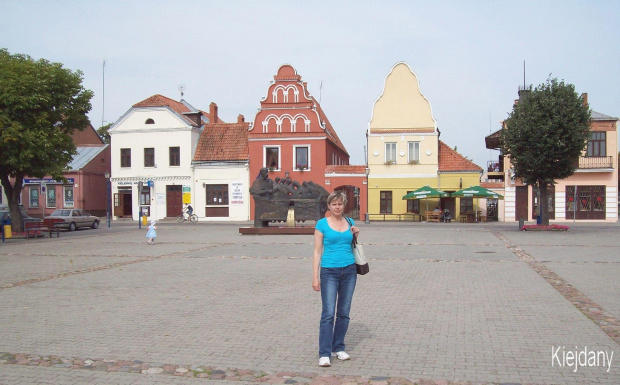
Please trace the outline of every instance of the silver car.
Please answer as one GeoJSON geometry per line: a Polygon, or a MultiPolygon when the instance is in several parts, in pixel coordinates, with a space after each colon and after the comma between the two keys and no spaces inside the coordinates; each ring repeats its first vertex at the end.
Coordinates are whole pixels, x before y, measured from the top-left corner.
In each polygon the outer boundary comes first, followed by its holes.
{"type": "Polygon", "coordinates": [[[87,212],[81,209],[59,209],[54,211],[51,215],[45,218],[56,219],[61,219],[65,221],[63,222],[56,223],[56,227],[62,228],[66,228],[72,232],[78,228],[87,228],[97,229],[99,225],[99,218],[91,215],[87,212]]]}

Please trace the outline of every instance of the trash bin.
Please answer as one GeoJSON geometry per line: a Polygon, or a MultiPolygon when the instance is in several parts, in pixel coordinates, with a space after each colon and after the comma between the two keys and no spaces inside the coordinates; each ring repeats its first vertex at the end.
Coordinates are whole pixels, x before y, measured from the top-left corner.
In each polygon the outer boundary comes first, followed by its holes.
{"type": "Polygon", "coordinates": [[[147,225],[147,216],[143,215],[142,216],[142,225],[145,226],[147,225]]]}
{"type": "Polygon", "coordinates": [[[537,215],[537,225],[541,225],[542,223],[542,217],[541,215],[537,215]]]}
{"type": "Polygon", "coordinates": [[[519,230],[521,230],[523,228],[524,224],[524,220],[523,218],[519,218],[519,230]]]}
{"type": "Polygon", "coordinates": [[[5,219],[3,220],[2,221],[2,227],[4,235],[4,238],[7,239],[12,238],[11,220],[9,219],[5,219]]]}

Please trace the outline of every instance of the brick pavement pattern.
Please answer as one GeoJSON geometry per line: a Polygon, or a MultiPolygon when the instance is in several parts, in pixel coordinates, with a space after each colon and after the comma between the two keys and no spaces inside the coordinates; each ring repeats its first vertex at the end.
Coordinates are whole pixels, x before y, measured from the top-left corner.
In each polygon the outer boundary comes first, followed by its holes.
{"type": "Polygon", "coordinates": [[[11,240],[0,247],[0,384],[138,384],[235,383],[419,383],[620,384],[619,345],[614,339],[615,323],[620,315],[620,241],[618,225],[576,224],[566,233],[519,232],[516,224],[454,224],[386,223],[360,224],[362,241],[371,259],[371,273],[358,279],[346,346],[353,359],[324,368],[317,367],[320,296],[311,289],[312,236],[240,236],[237,224],[159,223],[157,245],[146,246],[144,232],[132,224],[114,223],[111,228],[64,233],[59,239],[11,240]],[[611,368],[552,366],[552,348],[560,346],[615,352],[611,368]],[[553,282],[559,281],[588,300],[588,306],[580,309],[553,282]],[[108,371],[83,369],[89,359],[128,372],[108,371]],[[200,374],[191,368],[210,368],[212,378],[186,378],[200,374]],[[58,366],[46,367],[40,357],[58,357],[58,366]],[[611,325],[606,329],[595,316],[602,311],[611,325]],[[532,266],[543,266],[548,273],[537,272],[532,266]],[[176,368],[167,377],[165,367],[176,368]]]}

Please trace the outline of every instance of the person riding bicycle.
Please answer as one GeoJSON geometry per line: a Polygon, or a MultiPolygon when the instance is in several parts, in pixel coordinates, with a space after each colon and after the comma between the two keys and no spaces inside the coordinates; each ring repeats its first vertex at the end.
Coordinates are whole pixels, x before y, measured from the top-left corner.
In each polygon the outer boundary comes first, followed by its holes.
{"type": "Polygon", "coordinates": [[[189,218],[193,213],[193,207],[189,204],[187,204],[184,211],[187,212],[189,218]]]}

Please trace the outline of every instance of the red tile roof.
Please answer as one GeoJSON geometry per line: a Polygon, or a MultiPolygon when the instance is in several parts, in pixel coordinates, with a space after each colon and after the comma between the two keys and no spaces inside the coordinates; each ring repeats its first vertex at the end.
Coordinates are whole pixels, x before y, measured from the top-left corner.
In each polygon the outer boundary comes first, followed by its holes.
{"type": "Polygon", "coordinates": [[[344,145],[341,141],[318,102],[315,100],[317,108],[321,122],[325,122],[325,131],[329,140],[333,142],[335,146],[341,150],[348,156],[349,154],[344,145]]]}
{"type": "Polygon", "coordinates": [[[440,172],[459,171],[464,171],[479,172],[483,169],[471,161],[467,159],[444,143],[443,141],[439,140],[439,149],[438,154],[439,170],[440,172]]]}
{"type": "Polygon", "coordinates": [[[136,108],[143,107],[168,107],[183,117],[194,125],[196,125],[196,122],[189,118],[185,113],[194,113],[199,112],[209,120],[209,122],[218,123],[224,123],[221,119],[217,118],[217,122],[213,122],[212,116],[207,112],[200,110],[196,111],[191,109],[185,104],[182,102],[174,100],[159,94],[156,94],[144,100],[133,105],[132,107],[136,108]]]}
{"type": "Polygon", "coordinates": [[[180,102],[171,99],[159,94],[156,94],[144,100],[133,105],[132,107],[156,107],[167,106],[182,115],[185,112],[192,112],[187,106],[180,102]]]}
{"type": "Polygon", "coordinates": [[[328,174],[332,173],[341,174],[360,174],[365,175],[366,165],[330,165],[326,167],[325,173],[328,174]]]}
{"type": "Polygon", "coordinates": [[[216,123],[206,124],[199,140],[194,157],[194,161],[249,161],[248,138],[249,122],[243,122],[241,123],[216,123]]]}

